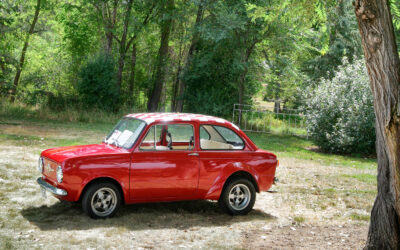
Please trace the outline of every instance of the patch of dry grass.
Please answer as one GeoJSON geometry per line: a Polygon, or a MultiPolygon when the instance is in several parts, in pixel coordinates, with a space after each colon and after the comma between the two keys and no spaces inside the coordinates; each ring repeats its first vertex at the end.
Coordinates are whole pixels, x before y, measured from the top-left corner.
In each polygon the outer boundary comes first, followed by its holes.
{"type": "Polygon", "coordinates": [[[369,167],[363,168],[359,162],[353,166],[338,166],[334,164],[326,164],[322,161],[297,158],[295,153],[280,158],[281,165],[276,172],[280,182],[271,189],[278,192],[257,194],[255,209],[248,216],[232,217],[220,212],[216,202],[210,201],[198,201],[131,205],[122,207],[115,218],[104,220],[93,220],[83,214],[79,205],[60,202],[52,197],[43,200],[35,180],[37,176],[37,160],[39,152],[50,147],[83,143],[100,142],[106,131],[102,129],[92,129],[86,127],[19,121],[0,124],[0,248],[54,248],[65,249],[98,248],[102,249],[115,248],[165,248],[169,249],[188,248],[240,249],[249,247],[246,234],[253,231],[257,235],[268,229],[273,231],[288,227],[288,231],[282,231],[295,237],[296,233],[290,227],[308,227],[330,225],[345,226],[350,229],[354,227],[356,231],[367,230],[368,217],[376,192],[374,178],[376,170],[369,167]]]}

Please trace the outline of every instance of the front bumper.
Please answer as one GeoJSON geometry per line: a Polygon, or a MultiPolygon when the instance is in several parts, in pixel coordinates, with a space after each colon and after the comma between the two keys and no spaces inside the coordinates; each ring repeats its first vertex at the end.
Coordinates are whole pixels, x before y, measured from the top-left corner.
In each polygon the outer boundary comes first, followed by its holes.
{"type": "Polygon", "coordinates": [[[45,181],[40,177],[37,179],[37,183],[43,188],[47,191],[51,192],[53,194],[60,196],[65,196],[67,195],[67,191],[53,186],[47,182],[45,181]]]}

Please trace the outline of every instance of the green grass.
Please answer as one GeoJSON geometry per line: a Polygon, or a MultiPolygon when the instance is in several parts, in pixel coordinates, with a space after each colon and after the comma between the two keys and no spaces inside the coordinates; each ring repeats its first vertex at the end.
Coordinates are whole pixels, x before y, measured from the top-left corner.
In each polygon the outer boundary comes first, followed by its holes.
{"type": "Polygon", "coordinates": [[[122,110],[117,113],[107,112],[99,110],[77,110],[72,108],[62,111],[53,111],[47,107],[33,106],[28,106],[17,103],[13,104],[5,100],[0,100],[0,123],[8,123],[16,121],[45,122],[57,124],[63,124],[74,123],[73,126],[80,125],[84,127],[88,124],[111,125],[115,124],[121,117],[129,113],[133,113],[133,110],[122,110]]]}
{"type": "Polygon", "coordinates": [[[311,141],[300,137],[288,135],[283,135],[260,133],[247,133],[251,140],[259,147],[277,154],[277,156],[299,159],[317,161],[326,165],[353,167],[361,169],[376,169],[376,159],[358,157],[356,156],[338,155],[318,152],[316,145],[311,141]]]}
{"type": "Polygon", "coordinates": [[[369,221],[370,219],[370,215],[367,215],[355,213],[351,213],[350,216],[350,218],[354,220],[365,221],[369,221]]]}
{"type": "MultiPolygon", "coordinates": [[[[66,146],[79,145],[88,144],[88,141],[83,138],[70,139],[62,138],[57,138],[47,137],[43,138],[35,136],[20,135],[10,134],[6,134],[0,133],[0,140],[6,140],[10,141],[13,145],[17,145],[19,146],[21,145],[26,146],[33,145],[37,145],[41,143],[45,140],[46,141],[46,145],[51,146],[66,146]]],[[[99,138],[99,143],[101,140],[101,138],[99,138]]]]}
{"type": "Polygon", "coordinates": [[[305,218],[302,216],[296,216],[295,215],[294,220],[297,224],[301,224],[305,222],[305,218]]]}
{"type": "Polygon", "coordinates": [[[356,174],[350,175],[346,174],[342,175],[343,177],[348,178],[357,179],[357,180],[365,183],[370,184],[376,185],[377,181],[377,176],[375,175],[370,174],[366,174],[360,173],[361,174],[356,174]]]}

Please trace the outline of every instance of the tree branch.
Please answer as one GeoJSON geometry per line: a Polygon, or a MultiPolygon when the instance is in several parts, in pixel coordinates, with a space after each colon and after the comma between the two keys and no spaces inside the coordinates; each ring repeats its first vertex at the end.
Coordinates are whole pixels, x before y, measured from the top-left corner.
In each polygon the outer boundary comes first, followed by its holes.
{"type": "Polygon", "coordinates": [[[120,44],[121,44],[121,40],[116,36],[115,36],[113,32],[110,32],[110,33],[115,40],[120,44]]]}

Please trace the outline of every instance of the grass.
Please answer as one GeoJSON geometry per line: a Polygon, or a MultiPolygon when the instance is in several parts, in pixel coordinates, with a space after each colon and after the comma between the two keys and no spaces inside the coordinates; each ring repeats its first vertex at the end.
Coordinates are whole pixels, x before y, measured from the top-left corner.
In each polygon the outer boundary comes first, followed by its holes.
{"type": "Polygon", "coordinates": [[[365,158],[354,156],[338,155],[319,152],[317,147],[313,143],[313,142],[304,138],[295,136],[261,133],[255,133],[249,132],[247,134],[254,143],[259,147],[275,153],[280,157],[289,157],[299,159],[319,162],[327,165],[331,165],[347,167],[353,167],[361,169],[376,169],[376,159],[370,158],[365,158]]]}
{"type": "Polygon", "coordinates": [[[57,125],[60,123],[64,124],[68,127],[68,123],[74,123],[73,127],[80,126],[84,127],[88,124],[97,124],[97,126],[115,124],[120,118],[128,113],[133,113],[136,111],[132,109],[122,110],[117,113],[107,112],[99,110],[88,110],[84,111],[71,108],[63,111],[53,111],[47,107],[35,106],[29,106],[17,103],[13,104],[5,100],[0,100],[0,124],[6,122],[13,122],[14,120],[36,122],[49,122],[57,125]]]}
{"type": "Polygon", "coordinates": [[[362,214],[355,213],[351,213],[350,216],[351,219],[361,221],[369,221],[370,219],[370,215],[362,214]]]}
{"type": "Polygon", "coordinates": [[[301,224],[305,222],[305,218],[302,216],[296,216],[295,215],[294,220],[297,224],[301,224]]]}
{"type": "Polygon", "coordinates": [[[343,177],[356,179],[357,180],[361,182],[367,183],[369,184],[376,185],[377,181],[377,179],[376,175],[360,173],[361,174],[354,174],[350,175],[346,174],[342,175],[343,177]]]}

